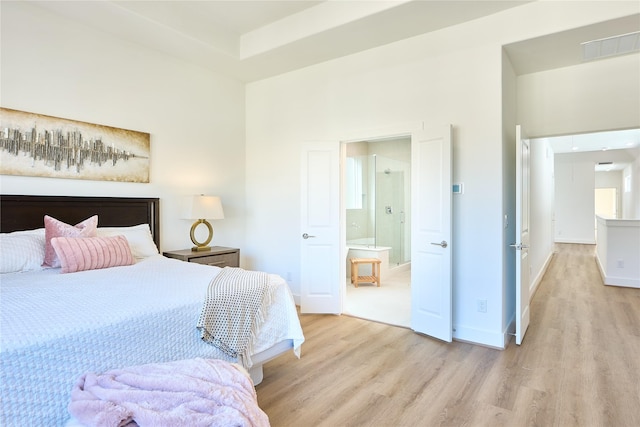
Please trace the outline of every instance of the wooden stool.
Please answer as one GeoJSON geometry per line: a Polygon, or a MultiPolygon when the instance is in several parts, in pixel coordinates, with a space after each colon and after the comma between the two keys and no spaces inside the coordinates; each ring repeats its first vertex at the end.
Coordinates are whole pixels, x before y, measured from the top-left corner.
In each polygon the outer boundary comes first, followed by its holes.
{"type": "Polygon", "coordinates": [[[357,288],[359,283],[375,283],[380,288],[380,268],[381,260],[376,258],[350,258],[351,268],[351,283],[357,288]],[[370,276],[362,276],[358,275],[358,265],[363,264],[371,264],[371,269],[372,271],[370,276]]]}

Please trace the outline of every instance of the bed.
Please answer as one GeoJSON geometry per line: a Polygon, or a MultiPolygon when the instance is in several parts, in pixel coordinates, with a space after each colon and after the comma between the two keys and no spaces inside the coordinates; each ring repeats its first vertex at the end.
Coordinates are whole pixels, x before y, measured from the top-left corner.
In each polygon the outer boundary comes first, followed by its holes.
{"type": "MultiPolygon", "coordinates": [[[[76,224],[94,215],[98,215],[98,235],[126,237],[136,258],[133,264],[62,274],[60,268],[44,269],[22,266],[19,271],[0,274],[0,378],[2,393],[0,421],[2,425],[63,425],[70,418],[67,409],[71,389],[78,377],[88,372],[101,372],[131,366],[199,358],[241,362],[204,341],[196,327],[208,285],[223,269],[171,259],[160,256],[159,200],[154,198],[129,198],[2,195],[0,199],[0,225],[3,265],[13,247],[6,243],[15,241],[7,237],[26,237],[30,242],[43,240],[43,216],[47,215],[69,224],[76,224]]],[[[268,274],[268,284],[272,297],[259,333],[251,339],[249,364],[244,363],[255,385],[261,381],[263,364],[285,352],[292,351],[298,356],[304,338],[291,293],[285,281],[277,275],[268,274]]]]}

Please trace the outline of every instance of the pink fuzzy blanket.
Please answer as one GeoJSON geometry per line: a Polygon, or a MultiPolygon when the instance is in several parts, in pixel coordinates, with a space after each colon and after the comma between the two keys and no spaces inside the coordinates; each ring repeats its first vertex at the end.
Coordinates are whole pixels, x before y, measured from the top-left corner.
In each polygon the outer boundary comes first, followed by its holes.
{"type": "Polygon", "coordinates": [[[208,426],[269,427],[268,416],[259,408],[254,387],[246,371],[240,366],[220,360],[198,358],[173,362],[143,365],[109,371],[99,375],[88,373],[79,378],[72,391],[69,413],[85,426],[119,426],[132,425],[161,427],[166,426],[208,426]]]}

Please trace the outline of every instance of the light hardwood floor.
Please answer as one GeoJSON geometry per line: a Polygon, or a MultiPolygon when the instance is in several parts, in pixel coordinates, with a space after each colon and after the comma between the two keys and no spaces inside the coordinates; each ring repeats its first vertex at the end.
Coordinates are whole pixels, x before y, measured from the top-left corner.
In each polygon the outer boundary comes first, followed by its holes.
{"type": "Polygon", "coordinates": [[[532,302],[532,322],[521,347],[512,341],[504,351],[459,342],[445,343],[413,333],[409,330],[345,316],[300,315],[306,338],[300,361],[291,355],[282,356],[264,366],[264,381],[257,388],[259,404],[269,416],[272,427],[309,426],[640,426],[640,290],[603,286],[595,262],[593,245],[557,245],[557,252],[532,302]]]}

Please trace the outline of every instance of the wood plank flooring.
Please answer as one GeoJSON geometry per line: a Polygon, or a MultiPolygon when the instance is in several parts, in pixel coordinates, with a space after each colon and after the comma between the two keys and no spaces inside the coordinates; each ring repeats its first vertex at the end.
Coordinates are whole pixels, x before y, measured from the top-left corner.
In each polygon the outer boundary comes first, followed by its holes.
{"type": "Polygon", "coordinates": [[[414,333],[410,330],[345,316],[317,315],[300,315],[306,339],[300,361],[288,353],[265,365],[263,382],[257,386],[259,404],[269,416],[272,427],[307,426],[490,426],[640,426],[640,289],[603,286],[594,257],[594,245],[557,245],[557,252],[531,304],[532,322],[521,347],[512,341],[504,351],[459,342],[445,343],[414,333]]]}

